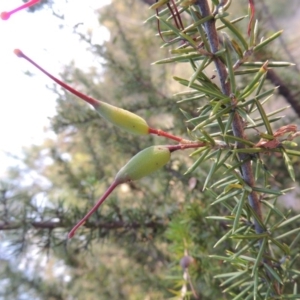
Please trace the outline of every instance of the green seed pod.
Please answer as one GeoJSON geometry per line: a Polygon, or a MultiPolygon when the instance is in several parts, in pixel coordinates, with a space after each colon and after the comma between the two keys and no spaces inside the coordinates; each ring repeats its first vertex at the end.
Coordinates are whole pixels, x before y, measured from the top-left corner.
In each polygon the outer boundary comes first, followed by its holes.
{"type": "Polygon", "coordinates": [[[148,175],[157,170],[166,164],[170,160],[171,152],[179,149],[177,149],[171,146],[152,146],[143,150],[130,159],[126,165],[118,172],[113,182],[103,195],[96,203],[90,211],[73,227],[68,236],[68,238],[72,238],[79,227],[83,225],[88,219],[99,207],[119,184],[127,182],[133,180],[137,180],[148,175]],[[171,150],[168,149],[171,147],[171,150]]]}
{"type": "Polygon", "coordinates": [[[145,120],[139,116],[129,111],[116,107],[104,102],[100,102],[99,105],[94,106],[99,115],[106,119],[108,121],[122,129],[130,133],[141,135],[145,135],[149,134],[149,127],[145,120]]]}
{"type": "MultiPolygon", "coordinates": [[[[83,100],[88,103],[92,105],[99,114],[101,116],[113,124],[128,132],[140,135],[145,135],[150,134],[151,130],[145,120],[137,115],[126,110],[119,108],[98,100],[92,98],[76,90],[67,84],[63,82],[48,72],[23,53],[20,49],[15,49],[14,52],[17,56],[25,59],[58,84],[70,92],[83,100]]],[[[157,130],[151,133],[158,134],[157,130]]]]}
{"type": "Polygon", "coordinates": [[[171,153],[167,146],[152,146],[145,149],[138,153],[128,161],[128,162],[124,167],[120,169],[115,178],[115,182],[121,183],[133,180],[137,180],[142,178],[154,172],[164,166],[170,159],[171,153]]]}

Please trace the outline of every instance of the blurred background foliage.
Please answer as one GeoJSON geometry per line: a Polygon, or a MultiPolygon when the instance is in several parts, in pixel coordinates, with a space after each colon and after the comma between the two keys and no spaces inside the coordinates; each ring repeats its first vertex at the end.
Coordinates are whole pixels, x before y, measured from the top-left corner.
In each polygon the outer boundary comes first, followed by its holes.
{"type": "MultiPolygon", "coordinates": [[[[67,232],[92,206],[112,181],[117,171],[138,151],[153,144],[170,143],[159,137],[140,137],[132,136],[110,125],[98,116],[90,107],[54,84],[52,88],[57,101],[57,114],[52,118],[50,131],[55,131],[55,137],[46,139],[41,145],[28,145],[24,148],[22,168],[9,168],[6,178],[1,178],[0,193],[0,224],[1,248],[0,265],[1,299],[172,299],[227,299],[214,276],[230,270],[230,266],[209,258],[209,254],[223,254],[225,249],[233,249],[234,243],[227,241],[213,249],[213,245],[227,232],[226,223],[205,219],[210,215],[225,215],[221,207],[210,206],[211,196],[202,191],[202,185],[207,175],[208,166],[203,165],[190,175],[183,175],[193,161],[186,152],[174,155],[170,163],[162,170],[138,182],[121,185],[70,242],[66,240],[67,232]]],[[[150,125],[188,138],[185,122],[179,107],[193,115],[197,111],[198,101],[179,104],[173,94],[181,91],[182,87],[172,80],[172,75],[187,77],[191,75],[189,70],[172,64],[151,66],[152,62],[168,56],[168,50],[160,49],[161,41],[156,35],[156,23],[141,24],[152,12],[147,9],[154,1],[114,1],[97,12],[98,20],[110,31],[110,40],[101,45],[93,43],[93,32],[73,32],[86,44],[86,48],[94,57],[95,64],[86,71],[78,69],[75,62],[66,65],[61,78],[77,89],[95,98],[132,111],[147,119],[150,125]]],[[[299,20],[293,12],[300,14],[296,1],[271,1],[256,2],[258,18],[263,20],[262,30],[267,33],[275,31],[274,26],[283,27],[292,20],[299,20]]],[[[299,123],[299,73],[297,67],[275,73],[287,90],[291,98],[279,90],[271,104],[284,105],[292,99],[294,105],[286,111],[282,123],[299,123]]],[[[285,37],[284,46],[280,40],[265,55],[298,63],[296,32],[292,36],[285,37]]],[[[275,184],[282,186],[291,186],[291,182],[282,161],[267,155],[264,159],[266,166],[271,166],[275,184]]],[[[278,200],[285,210],[292,208],[291,216],[299,209],[299,188],[297,183],[294,192],[278,200]]],[[[64,23],[63,13],[55,11],[55,1],[42,1],[40,5],[32,8],[31,12],[47,8],[64,23]]],[[[242,1],[231,8],[232,15],[247,11],[246,1],[242,1]]],[[[296,182],[299,183],[299,161],[295,161],[296,182]]],[[[299,227],[299,221],[289,225],[289,230],[299,227]]],[[[268,83],[274,85],[274,79],[268,83]]]]}

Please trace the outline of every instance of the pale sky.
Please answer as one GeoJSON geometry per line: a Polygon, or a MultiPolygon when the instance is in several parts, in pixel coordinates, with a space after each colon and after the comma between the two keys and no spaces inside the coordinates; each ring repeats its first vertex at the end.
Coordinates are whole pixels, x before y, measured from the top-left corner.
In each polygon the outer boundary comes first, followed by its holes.
{"type": "MultiPolygon", "coordinates": [[[[72,34],[73,26],[80,22],[85,24],[80,27],[84,33],[86,29],[92,29],[97,43],[109,38],[109,32],[98,24],[94,11],[102,5],[109,4],[111,0],[72,0],[69,4],[61,3],[60,11],[64,13],[67,25],[65,29],[58,29],[59,21],[52,16],[50,11],[38,11],[33,14],[22,11],[15,14],[7,21],[0,20],[0,34],[1,38],[0,55],[0,86],[1,90],[0,97],[0,179],[4,175],[7,167],[17,162],[6,157],[5,152],[20,155],[22,146],[41,142],[46,136],[44,129],[49,123],[48,118],[54,115],[56,96],[45,87],[52,84],[51,80],[33,67],[29,63],[13,54],[13,49],[18,48],[56,76],[62,71],[64,65],[74,60],[77,67],[87,67],[93,65],[93,59],[85,50],[85,45],[78,42],[78,37],[72,34]],[[34,74],[31,78],[23,73],[27,71],[34,74]]],[[[22,0],[0,0],[0,12],[10,10],[22,4],[22,0]]]]}

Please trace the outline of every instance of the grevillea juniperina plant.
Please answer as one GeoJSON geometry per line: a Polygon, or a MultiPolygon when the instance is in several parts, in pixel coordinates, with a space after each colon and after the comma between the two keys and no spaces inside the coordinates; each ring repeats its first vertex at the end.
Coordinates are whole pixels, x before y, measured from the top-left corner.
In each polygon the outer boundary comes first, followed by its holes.
{"type": "Polygon", "coordinates": [[[151,128],[147,125],[146,121],[137,115],[128,111],[94,99],[83,94],[77,91],[65,83],[56,78],[42,68],[20,50],[17,49],[13,52],[18,56],[24,58],[32,64],[57,83],[72,93],[93,106],[98,113],[109,122],[130,133],[141,135],[150,134],[154,134],[165,137],[180,142],[180,145],[168,146],[154,146],[146,149],[140,152],[129,161],[117,174],[114,181],[103,196],[97,202],[91,210],[71,231],[68,236],[71,238],[79,227],[84,224],[87,220],[103,202],[114,189],[119,184],[143,178],[143,177],[148,175],[157,170],[167,163],[170,157],[170,153],[176,150],[182,150],[192,148],[197,148],[205,146],[206,142],[192,142],[160,130],[151,128]]]}
{"type": "MultiPolygon", "coordinates": [[[[193,127],[189,140],[157,129],[150,128],[144,119],[128,111],[94,99],[79,92],[50,74],[20,50],[15,50],[15,54],[25,59],[57,83],[86,102],[92,105],[101,117],[129,133],[140,135],[154,134],[168,138],[179,143],[175,145],[150,146],[137,154],[117,173],[112,184],[91,210],[69,233],[69,237],[73,236],[78,227],[82,225],[119,184],[139,179],[157,170],[167,164],[173,151],[196,148],[192,155],[197,158],[193,165],[187,170],[187,174],[192,173],[206,161],[210,162],[210,168],[202,188],[214,200],[208,205],[220,205],[227,213],[223,215],[209,216],[208,219],[226,224],[227,232],[216,242],[215,248],[229,240],[234,242],[234,248],[224,250],[224,255],[211,255],[211,259],[215,259],[232,266],[233,272],[214,275],[220,280],[228,299],[299,299],[298,287],[300,273],[293,267],[298,256],[299,248],[300,228],[281,233],[288,225],[300,219],[300,214],[292,217],[284,215],[276,205],[278,197],[284,194],[285,190],[271,184],[272,174],[264,162],[264,156],[277,155],[285,164],[291,179],[295,180],[292,159],[300,156],[300,152],[295,141],[299,134],[296,124],[277,124],[281,117],[273,117],[278,111],[267,113],[264,106],[271,99],[276,87],[267,89],[266,76],[269,69],[290,66],[289,62],[280,62],[269,59],[262,61],[257,59],[259,53],[271,44],[282,32],[280,31],[266,38],[259,37],[259,25],[255,18],[254,0],[249,0],[249,18],[245,29],[239,29],[239,25],[246,17],[232,19],[228,11],[231,4],[230,0],[207,0],[177,1],[159,0],[151,8],[157,12],[146,21],[157,21],[158,34],[164,42],[163,47],[171,47],[171,56],[154,62],[154,66],[162,64],[181,64],[185,69],[190,63],[192,74],[190,78],[173,77],[175,81],[189,89],[179,94],[183,97],[179,102],[199,101],[199,106],[196,116],[190,116],[188,112],[182,111],[187,123],[193,127]],[[292,242],[285,244],[285,238],[293,236],[292,242]],[[218,172],[222,172],[222,179],[217,178],[218,172]]],[[[24,6],[0,15],[4,21],[14,13],[39,1],[29,1],[24,6]]],[[[187,270],[194,260],[186,251],[183,269],[187,270]]],[[[192,297],[200,299],[190,281],[192,297]]]]}
{"type": "MultiPolygon", "coordinates": [[[[114,189],[122,183],[140,179],[159,169],[169,161],[170,155],[172,151],[193,148],[198,148],[206,144],[203,142],[192,142],[158,129],[151,128],[144,119],[137,115],[121,108],[116,107],[107,103],[94,99],[74,89],[49,73],[21,51],[21,50],[15,48],[14,52],[17,56],[25,59],[41,71],[58,84],[78,97],[93,106],[99,115],[114,125],[130,133],[139,135],[154,134],[165,137],[182,143],[176,146],[156,146],[150,147],[142,151],[132,158],[117,174],[114,181],[102,197],[97,202],[91,210],[71,231],[68,236],[70,238],[74,235],[76,230],[87,221],[87,220],[97,209],[114,189]]],[[[37,1],[32,1],[31,3],[15,9],[10,12],[5,12],[1,14],[2,19],[7,20],[11,14],[29,6],[37,3],[37,1]]]]}

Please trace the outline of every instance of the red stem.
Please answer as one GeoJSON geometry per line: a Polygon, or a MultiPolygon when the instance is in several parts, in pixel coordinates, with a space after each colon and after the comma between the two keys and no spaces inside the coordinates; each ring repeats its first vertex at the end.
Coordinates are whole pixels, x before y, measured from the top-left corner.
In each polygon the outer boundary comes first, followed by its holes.
{"type": "Polygon", "coordinates": [[[12,14],[13,14],[23,9],[28,8],[38,3],[41,0],[32,0],[28,2],[8,12],[2,12],[0,16],[2,20],[8,20],[12,14]]]}
{"type": "Polygon", "coordinates": [[[95,107],[95,108],[101,104],[98,100],[92,98],[76,90],[70,86],[60,80],[52,75],[40,66],[27,56],[20,50],[19,49],[15,49],[14,52],[17,56],[25,59],[54,81],[61,86],[73,94],[77,96],[86,102],[90,104],[95,107]]]}
{"type": "MultiPolygon", "coordinates": [[[[169,42],[165,40],[161,32],[160,23],[160,21],[157,17],[157,26],[159,34],[162,40],[166,43],[167,43],[169,42]]],[[[159,17],[159,11],[160,10],[156,9],[156,16],[159,17]]]]}
{"type": "MultiPolygon", "coordinates": [[[[184,27],[182,22],[181,17],[176,5],[174,0],[172,0],[172,3],[174,7],[176,13],[175,16],[178,17],[179,22],[181,26],[181,27],[182,28],[178,27],[179,30],[184,30],[184,27]]],[[[172,14],[173,16],[173,11],[172,14]]]]}
{"type": "Polygon", "coordinates": [[[99,200],[96,203],[93,207],[84,217],[84,218],[79,221],[72,229],[69,233],[68,236],[69,239],[73,237],[78,228],[84,224],[88,219],[99,207],[106,199],[111,193],[120,183],[121,182],[114,181],[109,187],[99,200]]]}
{"type": "Polygon", "coordinates": [[[182,138],[163,131],[159,129],[150,128],[150,126],[148,132],[150,134],[152,134],[165,137],[176,141],[179,142],[186,141],[182,138]]]}
{"type": "MultiPolygon", "coordinates": [[[[171,13],[172,17],[174,20],[176,26],[180,31],[180,26],[177,21],[177,17],[175,16],[172,8],[170,4],[168,2],[167,5],[171,13]]],[[[173,0],[172,3],[174,4],[173,0]]]]}

